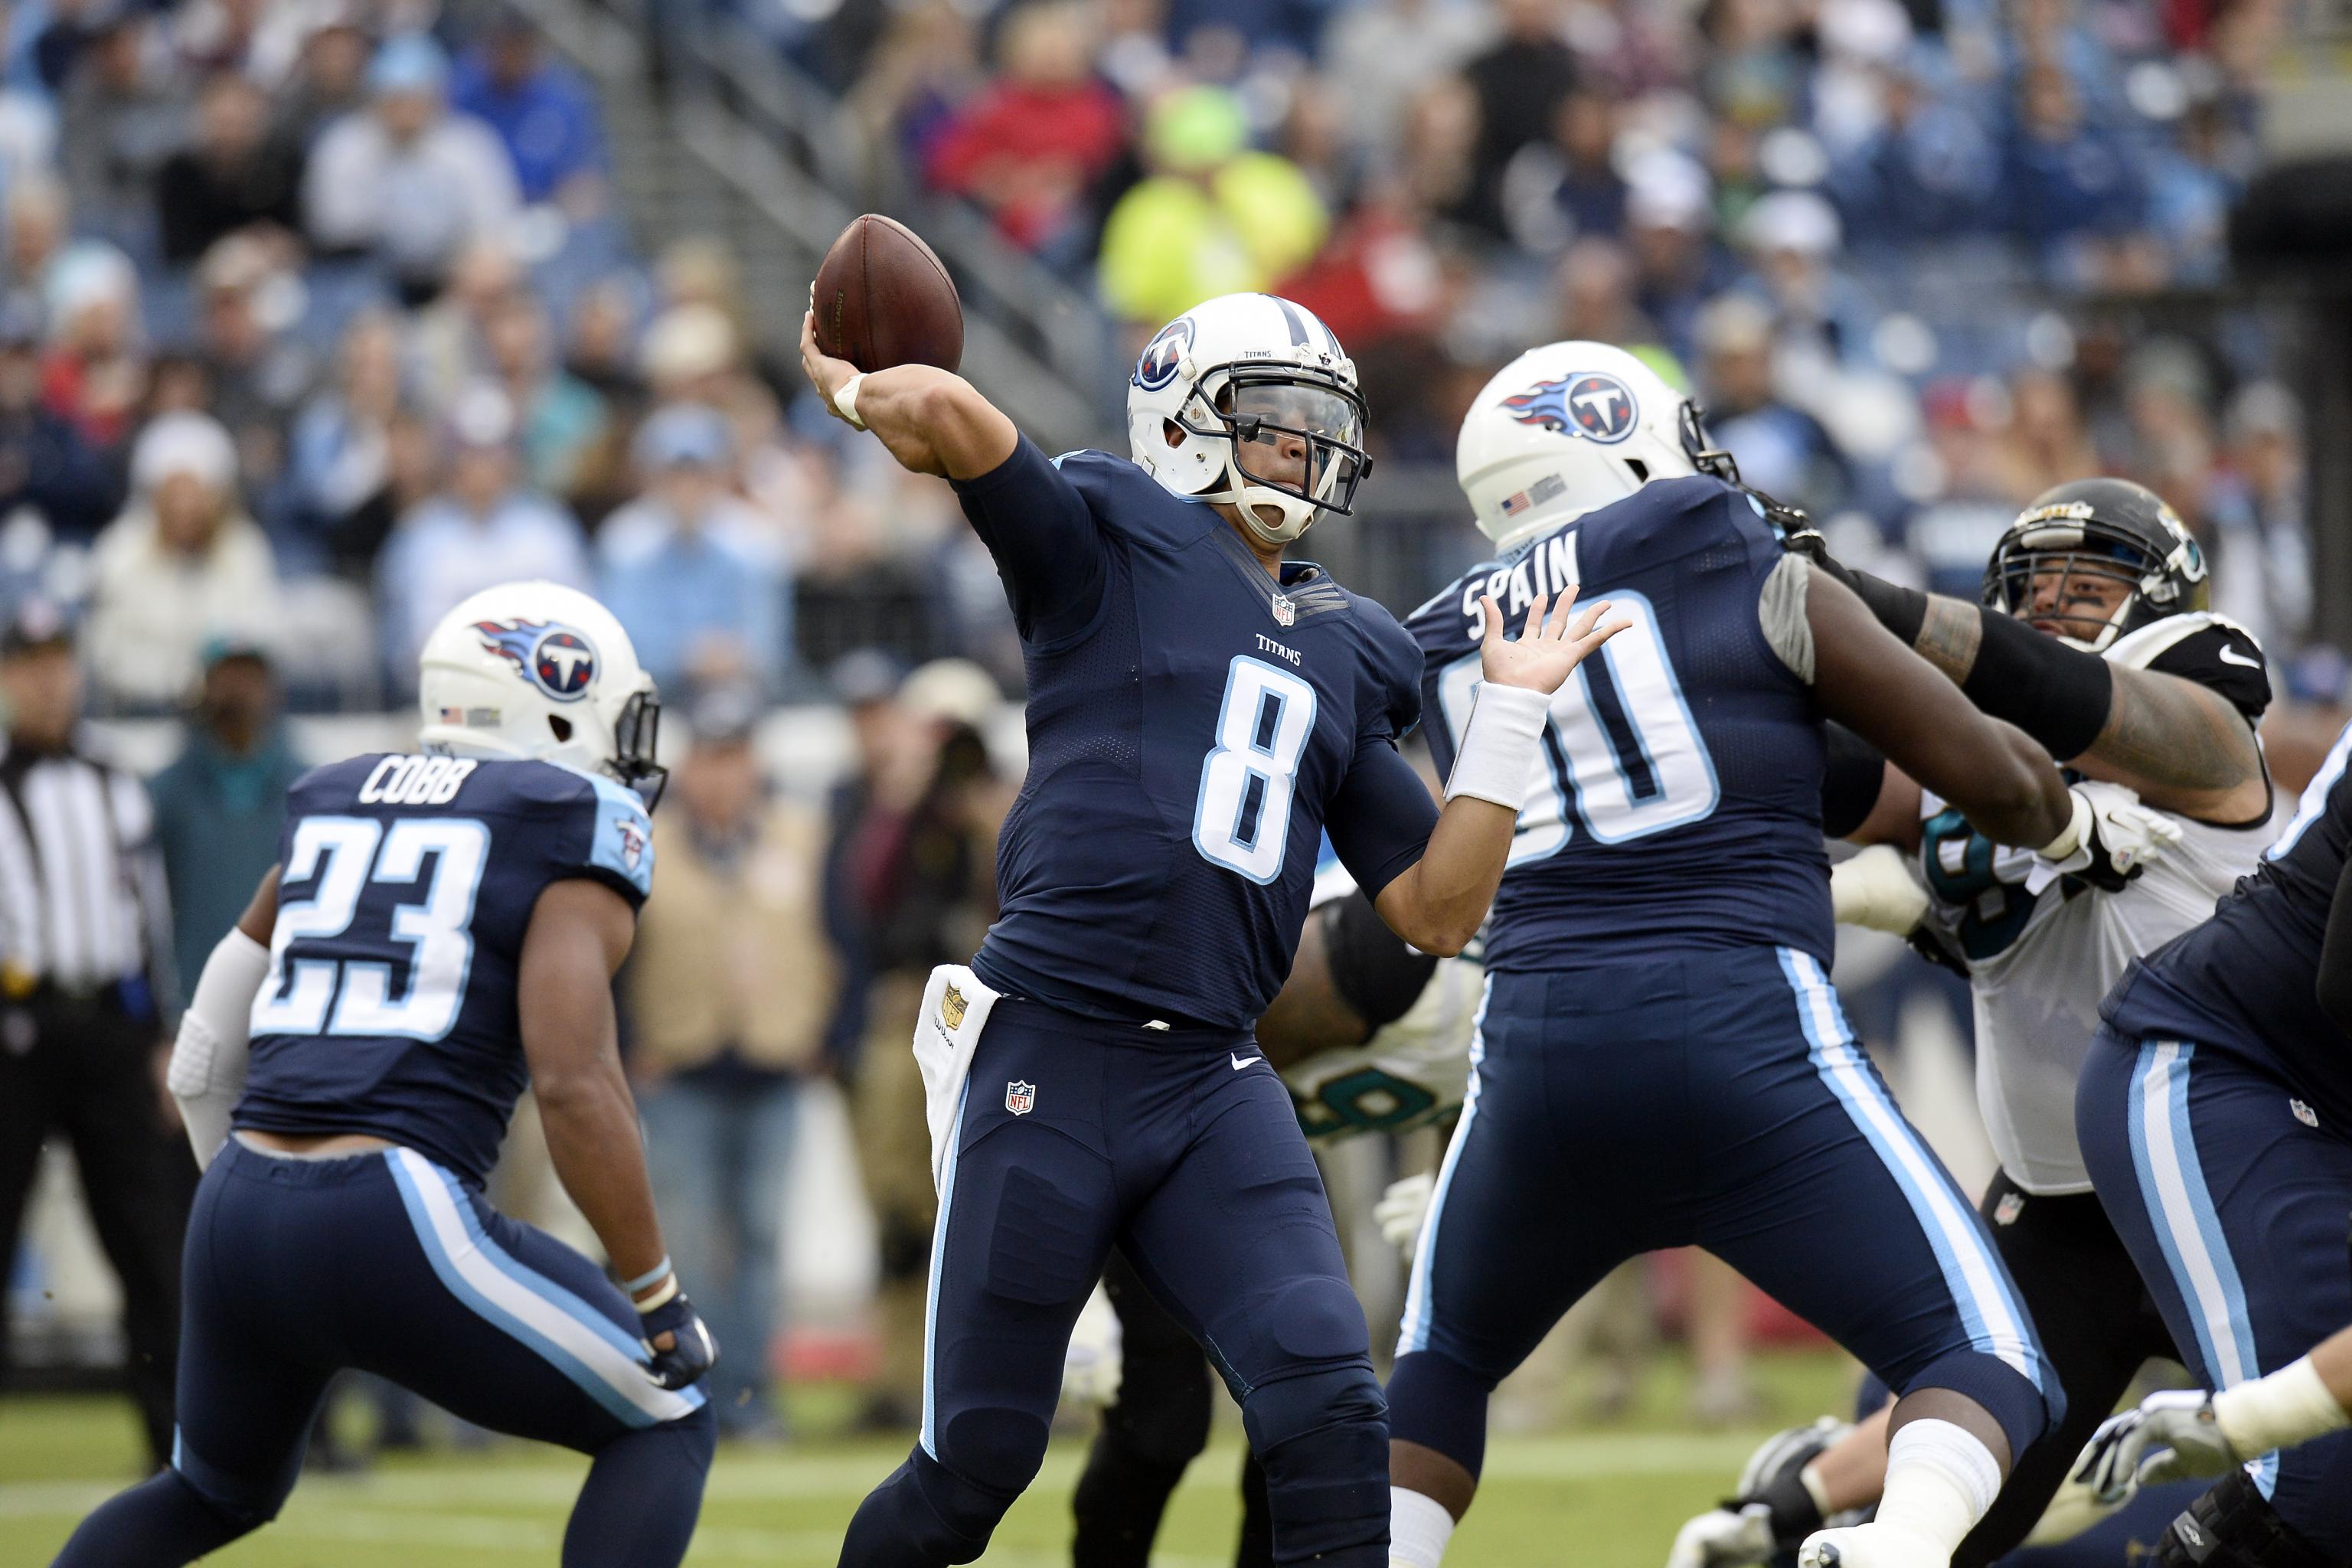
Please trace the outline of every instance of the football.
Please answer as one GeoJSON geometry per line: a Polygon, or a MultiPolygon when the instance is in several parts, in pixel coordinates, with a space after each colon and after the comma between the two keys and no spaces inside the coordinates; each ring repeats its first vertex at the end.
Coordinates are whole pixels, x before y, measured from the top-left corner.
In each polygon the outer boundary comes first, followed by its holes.
{"type": "Polygon", "coordinates": [[[817,345],[828,354],[846,360],[866,373],[914,363],[953,371],[959,367],[963,342],[963,312],[955,285],[933,249],[904,225],[882,215],[866,214],[854,220],[832,245],[817,273],[813,296],[817,345]]]}

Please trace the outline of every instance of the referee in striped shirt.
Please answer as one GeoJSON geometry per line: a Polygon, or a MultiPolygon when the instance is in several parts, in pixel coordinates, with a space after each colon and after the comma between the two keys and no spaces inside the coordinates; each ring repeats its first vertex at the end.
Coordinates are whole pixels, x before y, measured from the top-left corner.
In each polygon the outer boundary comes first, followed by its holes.
{"type": "MultiPolygon", "coordinates": [[[[54,1131],[69,1140],[94,1230],[122,1286],[128,1377],[157,1464],[168,1462],[172,1441],[181,1242],[194,1179],[193,1160],[169,1116],[158,1064],[164,1011],[170,1007],[168,909],[147,794],[136,777],[92,758],[76,744],[83,689],[68,626],[54,607],[36,600],[19,608],[0,633],[0,692],[8,711],[5,750],[0,752],[0,1279],[15,1257],[22,1218],[45,1139],[54,1131]]],[[[0,1380],[7,1371],[6,1321],[0,1310],[0,1380]]]]}

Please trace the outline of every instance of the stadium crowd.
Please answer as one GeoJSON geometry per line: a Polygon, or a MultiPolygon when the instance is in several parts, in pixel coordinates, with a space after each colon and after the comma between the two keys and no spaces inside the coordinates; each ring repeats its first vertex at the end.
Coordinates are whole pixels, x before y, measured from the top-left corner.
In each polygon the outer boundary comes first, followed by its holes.
{"type": "MultiPolygon", "coordinates": [[[[979,736],[1021,675],[993,573],[947,492],[797,406],[804,389],[752,335],[735,258],[713,241],[632,242],[593,94],[516,13],[458,19],[421,0],[22,0],[0,42],[0,602],[64,606],[99,713],[194,716],[188,755],[158,794],[174,902],[235,912],[276,830],[218,836],[294,766],[268,710],[389,710],[412,694],[418,643],[448,607],[490,583],[538,575],[595,590],[624,622],[690,735],[661,851],[707,898],[655,904],[635,988],[646,1121],[709,1160],[655,1166],[666,1212],[734,1215],[735,1246],[772,1274],[776,1237],[747,1226],[782,1157],[796,1074],[898,1072],[923,974],[967,953],[988,913],[989,850],[1005,785],[979,736]],[[768,810],[746,737],[765,707],[815,698],[848,710],[856,760],[830,801],[768,810]],[[733,897],[805,956],[810,983],[772,996],[779,973],[738,952],[714,989],[707,901],[733,897]]],[[[1496,0],[848,1],[759,11],[782,53],[842,97],[876,152],[987,212],[1003,236],[1142,332],[1209,294],[1278,288],[1328,321],[1360,364],[1381,465],[1444,464],[1468,395],[1524,345],[1576,336],[1643,346],[1696,386],[1749,481],[1822,518],[1839,554],[1889,576],[1971,596],[1990,544],[2029,496],[2093,472],[2137,477],[2166,495],[2208,547],[2218,608],[2252,629],[2309,697],[2336,698],[2342,661],[2307,643],[2311,615],[2303,423],[2269,320],[2228,298],[2225,218],[2256,157],[2254,78],[2289,26],[2283,0],[1496,0]],[[2198,300],[2158,331],[2145,304],[2198,300]]],[[[856,1113],[895,1322],[877,1419],[906,1416],[931,1220],[911,1082],[860,1088],[856,1113]]],[[[751,1267],[731,1303],[755,1321],[774,1310],[751,1267]]],[[[215,938],[184,926],[184,971],[215,938]]]]}

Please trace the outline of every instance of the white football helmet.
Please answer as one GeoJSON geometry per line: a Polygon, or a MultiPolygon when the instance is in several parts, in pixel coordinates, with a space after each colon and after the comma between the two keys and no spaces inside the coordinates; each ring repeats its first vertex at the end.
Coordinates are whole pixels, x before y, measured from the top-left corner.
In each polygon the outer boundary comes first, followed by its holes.
{"type": "Polygon", "coordinates": [[[1531,535],[1629,496],[1652,480],[1706,472],[1736,477],[1726,456],[1706,448],[1697,405],[1637,357],[1618,346],[1574,340],[1529,350],[1496,374],[1478,394],[1457,440],[1457,481],[1475,511],[1477,527],[1505,551],[1531,535]]]}
{"type": "Polygon", "coordinates": [[[426,640],[420,658],[421,744],[426,752],[500,758],[545,760],[614,778],[656,804],[667,774],[656,762],[660,706],[654,680],[639,665],[629,637],[614,616],[587,594],[547,581],[529,581],[495,585],[466,599],[445,616],[426,640]]]}
{"type": "Polygon", "coordinates": [[[1144,350],[1131,376],[1128,402],[1131,456],[1160,485],[1181,497],[1236,504],[1253,532],[1272,545],[1296,539],[1321,511],[1346,514],[1370,463],[1363,449],[1366,412],[1353,364],[1328,327],[1307,309],[1273,295],[1239,292],[1209,300],[1165,325],[1144,350]],[[1307,451],[1304,473],[1297,483],[1268,477],[1281,435],[1300,437],[1307,451]],[[1280,524],[1269,527],[1258,512],[1261,507],[1279,512],[1280,524]]]}

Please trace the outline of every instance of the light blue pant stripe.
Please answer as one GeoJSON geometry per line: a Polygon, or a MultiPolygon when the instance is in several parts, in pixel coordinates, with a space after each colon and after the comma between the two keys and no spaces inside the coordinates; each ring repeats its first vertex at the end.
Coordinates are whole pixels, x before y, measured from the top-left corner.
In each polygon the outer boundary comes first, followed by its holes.
{"type": "Polygon", "coordinates": [[[929,1275],[925,1326],[923,1392],[919,1441],[923,1451],[937,1460],[934,1429],[935,1415],[934,1391],[937,1376],[935,1341],[941,1279],[954,1197],[961,1124],[971,1085],[968,1074],[959,1094],[956,1110],[948,1131],[950,1141],[943,1168],[929,1275]]]}
{"type": "Polygon", "coordinates": [[[1413,1353],[1427,1349],[1434,1314],[1432,1274],[1440,1227],[1454,1173],[1461,1152],[1466,1146],[1476,1114],[1481,1088],[1485,1020],[1492,997],[1495,979],[1490,974],[1484,979],[1480,1003],[1474,1015],[1469,1074],[1463,1106],[1433,1187],[1429,1212],[1417,1245],[1397,1354],[1413,1353]]]}
{"type": "Polygon", "coordinates": [[[1782,947],[1776,951],[1794,997],[1814,1070],[1847,1111],[1895,1181],[1929,1243],[1972,1348],[2002,1361],[2041,1389],[2047,1386],[2043,1358],[2028,1328],[2028,1316],[1979,1228],[1973,1210],[1881,1086],[1843,1015],[1827,976],[1812,956],[1782,947]]]}
{"type": "MultiPolygon", "coordinates": [[[[416,1236],[437,1277],[449,1290],[478,1314],[537,1352],[619,1420],[634,1428],[658,1425],[663,1418],[648,1411],[553,1340],[486,1296],[467,1279],[445,1247],[398,1149],[385,1154],[416,1236]]],[[[484,1257],[509,1277],[604,1337],[619,1335],[613,1323],[563,1287],[520,1266],[482,1235],[462,1190],[451,1195],[484,1257]]],[[[677,1393],[689,1407],[704,1402],[699,1385],[677,1393]]],[[[628,1349],[633,1361],[643,1363],[647,1355],[642,1344],[632,1344],[628,1349]]]]}
{"type": "MultiPolygon", "coordinates": [[[[2179,1294],[2190,1315],[2206,1370],[2217,1388],[2232,1386],[2258,1376],[2261,1371],[2241,1279],[2202,1172],[2189,1113],[2188,1098],[2195,1046],[2182,1041],[2147,1041],[2131,1073],[2128,1124],[2130,1149],[2150,1223],[2179,1294]]],[[[2279,1459],[2273,1451],[2246,1467],[2267,1499],[2276,1483],[2279,1459]]]]}

